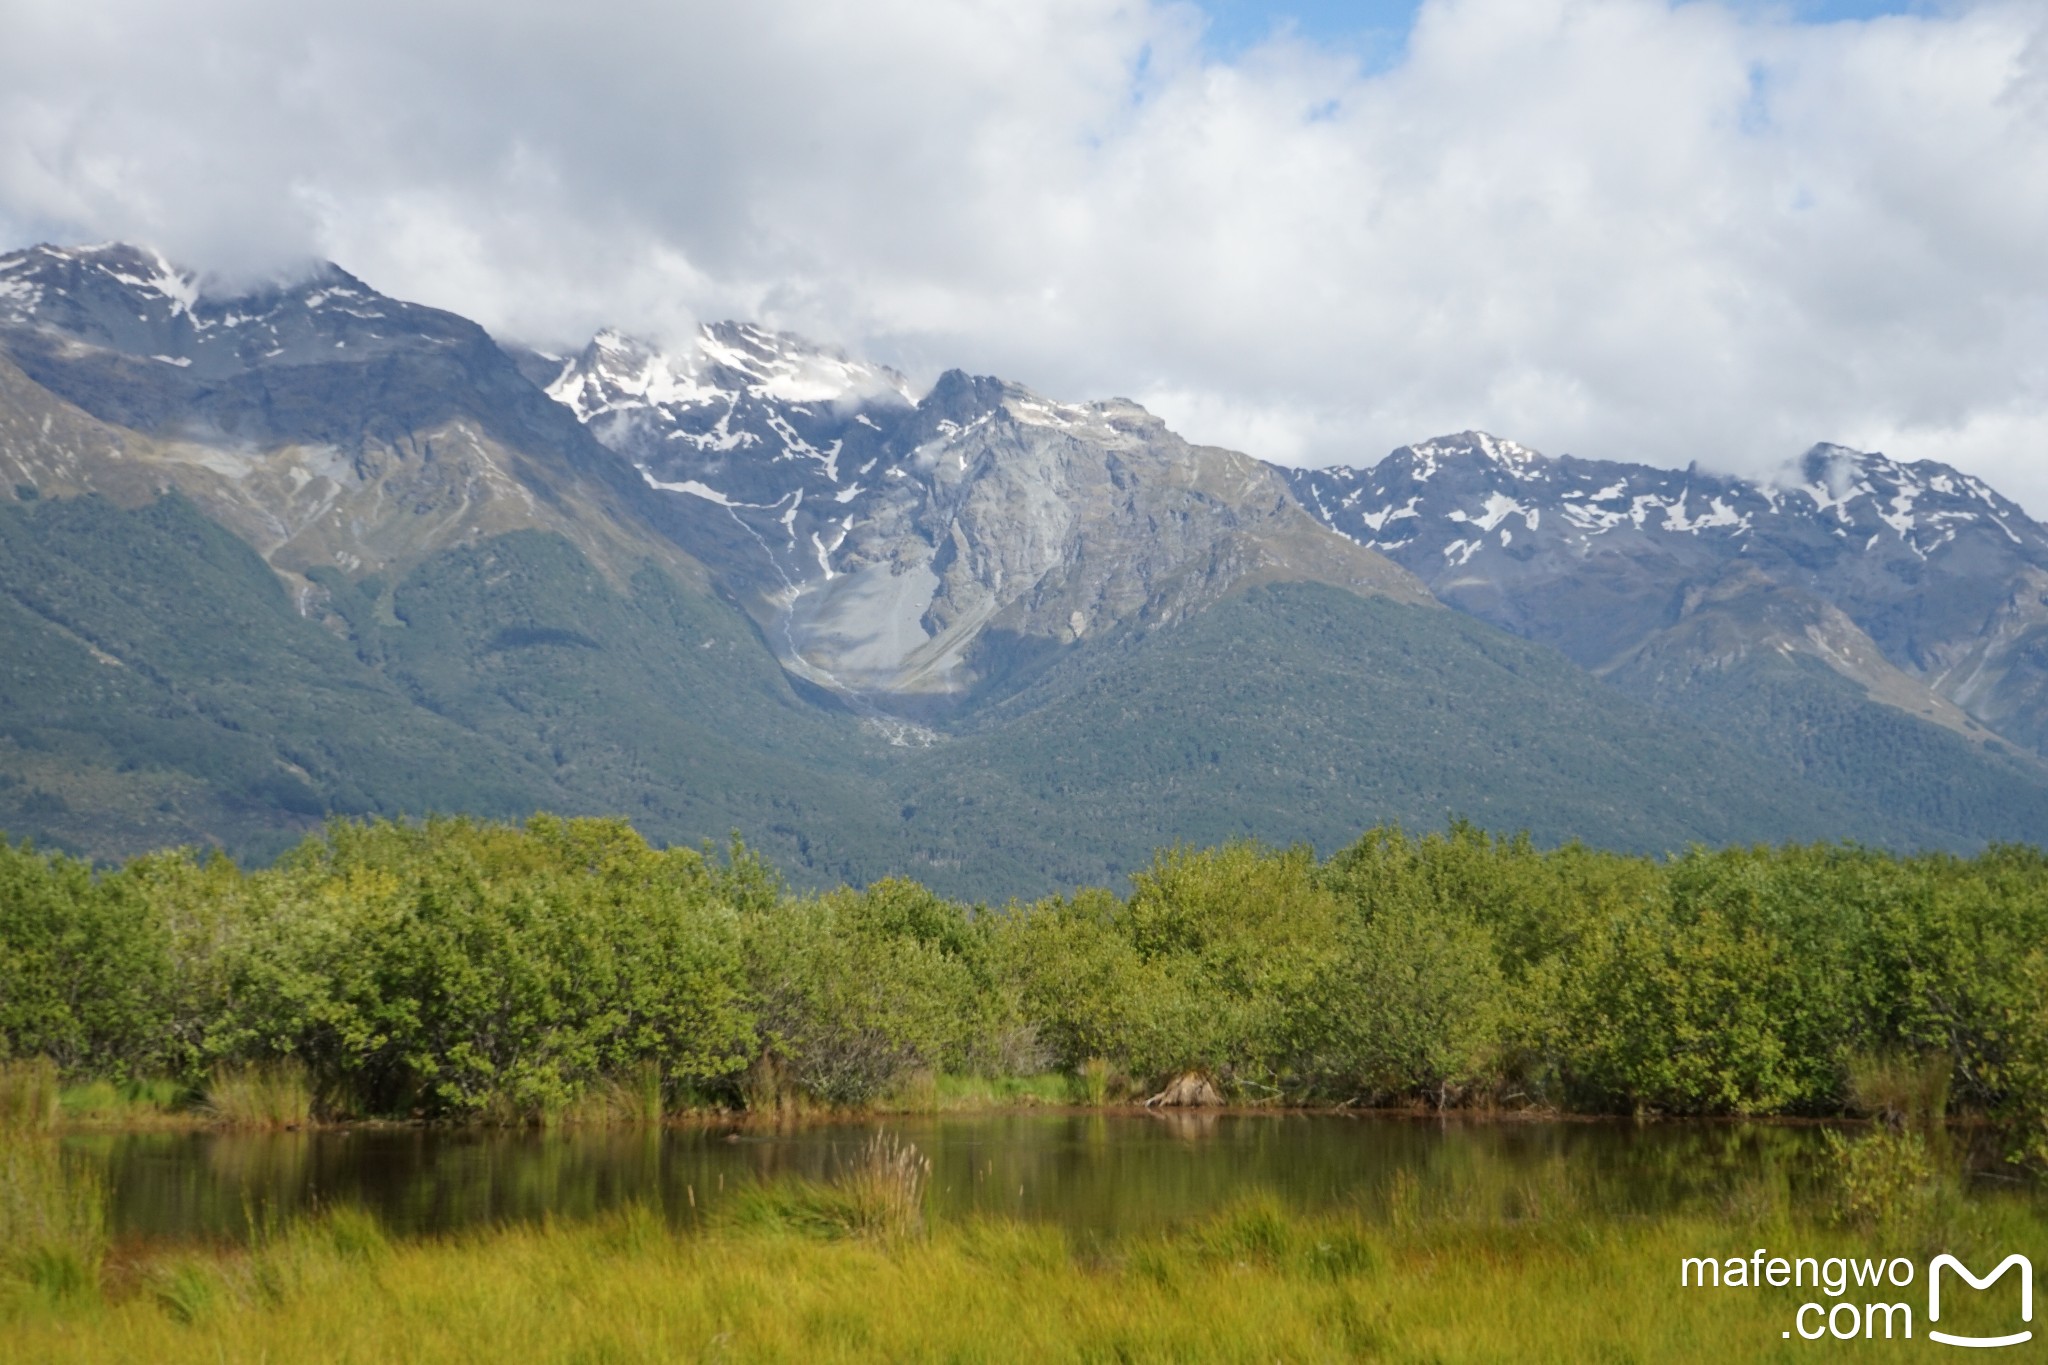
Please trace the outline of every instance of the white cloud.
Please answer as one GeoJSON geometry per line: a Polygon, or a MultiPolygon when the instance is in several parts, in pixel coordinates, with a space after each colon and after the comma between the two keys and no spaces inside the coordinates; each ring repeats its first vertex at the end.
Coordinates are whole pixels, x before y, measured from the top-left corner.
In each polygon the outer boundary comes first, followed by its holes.
{"type": "Polygon", "coordinates": [[[1403,440],[1478,425],[1552,451],[1759,470],[1822,438],[1963,464],[2048,512],[2048,17],[2037,3],[1986,3],[1861,23],[1798,25],[1710,0],[1428,0],[1399,64],[1377,73],[1287,39],[1223,63],[1203,58],[1195,10],[1143,1],[697,5],[628,0],[582,7],[375,0],[343,5],[16,0],[0,57],[0,230],[21,238],[142,237],[198,264],[244,270],[327,254],[388,291],[461,310],[508,335],[565,342],[604,323],[670,335],[698,316],[749,315],[865,349],[924,374],[949,364],[1002,373],[1069,398],[1121,392],[1151,403],[1188,434],[1283,459],[1368,461],[1403,440]]]}

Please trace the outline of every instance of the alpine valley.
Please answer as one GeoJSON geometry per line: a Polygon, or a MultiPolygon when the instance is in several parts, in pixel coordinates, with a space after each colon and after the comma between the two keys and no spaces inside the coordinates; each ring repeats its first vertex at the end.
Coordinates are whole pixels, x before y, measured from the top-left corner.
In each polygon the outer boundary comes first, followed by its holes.
{"type": "Polygon", "coordinates": [[[743,837],[800,880],[821,883],[910,874],[946,895],[997,898],[1118,880],[1163,845],[1247,836],[1334,848],[1381,821],[1434,829],[1453,817],[1536,839],[1662,852],[1697,842],[1840,839],[1961,850],[2048,835],[2048,531],[1984,483],[1949,468],[1819,445],[1772,483],[1555,456],[1474,432],[1403,447],[1371,467],[1291,471],[1183,440],[1129,401],[1067,402],[953,370],[922,394],[889,369],[748,324],[718,323],[669,351],[610,331],[561,356],[501,343],[459,316],[394,300],[332,265],[256,289],[215,286],[141,248],[113,245],[0,255],[0,830],[108,860],[179,843],[268,858],[331,815],[615,813],[664,842],[743,837]]]}

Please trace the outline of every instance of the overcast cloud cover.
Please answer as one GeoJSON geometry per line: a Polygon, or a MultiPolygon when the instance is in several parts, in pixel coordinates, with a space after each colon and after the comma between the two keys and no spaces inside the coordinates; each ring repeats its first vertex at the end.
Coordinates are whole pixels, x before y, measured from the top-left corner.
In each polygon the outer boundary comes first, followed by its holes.
{"type": "Polygon", "coordinates": [[[951,365],[1008,376],[1062,397],[1136,396],[1187,434],[1289,463],[1368,462],[1407,440],[1476,425],[1555,452],[1762,472],[1820,439],[1961,464],[2048,514],[2048,4],[1997,0],[1863,22],[1804,24],[1715,0],[1427,0],[1391,65],[1286,37],[1218,56],[1194,7],[1137,0],[598,2],[9,0],[0,59],[0,245],[121,238],[151,242],[191,265],[244,274],[329,256],[385,291],[465,312],[505,337],[574,345],[601,324],[675,338],[697,317],[745,316],[841,343],[928,377],[951,365]]]}

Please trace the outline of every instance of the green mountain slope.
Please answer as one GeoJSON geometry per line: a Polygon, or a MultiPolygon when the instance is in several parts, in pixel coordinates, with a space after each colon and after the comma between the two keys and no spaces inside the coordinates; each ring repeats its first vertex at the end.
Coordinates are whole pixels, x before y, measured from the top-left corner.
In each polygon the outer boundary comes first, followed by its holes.
{"type": "Polygon", "coordinates": [[[1869,699],[1860,687],[1811,658],[1757,659],[1730,671],[1701,671],[1679,687],[1661,689],[1657,700],[1774,759],[1811,782],[1938,833],[1940,843],[1969,848],[1985,841],[2038,842],[2048,835],[2048,780],[2037,760],[2013,752],[1994,739],[1977,745],[1951,731],[1869,699]]]}
{"type": "MultiPolygon", "coordinates": [[[[850,726],[800,703],[737,613],[684,591],[649,565],[621,595],[563,538],[529,531],[434,556],[394,588],[380,613],[381,583],[333,581],[333,600],[349,638],[298,615],[274,572],[250,549],[174,494],[133,512],[96,498],[0,503],[0,829],[105,857],[189,841],[262,858],[330,814],[457,812],[516,817],[540,808],[624,813],[660,839],[719,837],[737,826],[797,867],[811,865],[810,844],[851,849],[878,842],[867,811],[886,809],[850,771],[857,737],[850,726]]],[[[829,859],[815,867],[821,878],[860,871],[829,859]]]]}
{"type": "Polygon", "coordinates": [[[1647,702],[1673,710],[1751,748],[1770,762],[1855,801],[1937,832],[1945,842],[1966,848],[1986,840],[2039,841],[2048,836],[2048,764],[2010,746],[1973,717],[1887,661],[1874,642],[1844,613],[1815,594],[1774,582],[1748,565],[1687,586],[1667,625],[1642,640],[1601,673],[1608,683],[1647,702]]]}
{"type": "MultiPolygon", "coordinates": [[[[790,339],[746,329],[749,360],[675,410],[656,443],[615,450],[541,392],[475,323],[386,298],[342,271],[217,298],[152,254],[118,246],[0,256],[0,653],[0,830],[109,859],[175,843],[214,844],[260,860],[333,814],[621,814],[661,843],[743,835],[799,881],[819,884],[909,873],[948,895],[998,898],[1121,878],[1163,844],[1244,836],[1336,847],[1384,820],[1433,829],[1455,813],[1492,828],[1638,850],[1791,837],[1966,847],[2043,829],[2048,777],[1994,749],[1988,731],[1888,663],[1868,636],[1831,605],[1739,576],[1709,586],[1604,684],[1559,655],[1437,606],[1409,574],[1302,513],[1275,472],[1245,457],[1190,447],[1128,403],[1056,404],[994,380],[951,376],[920,403],[811,411],[780,396],[775,376],[820,358],[790,339]],[[1832,692],[1782,657],[1804,649],[1864,689],[1832,692]]],[[[623,421],[651,391],[644,357],[589,376],[623,421]]]]}
{"type": "Polygon", "coordinates": [[[1247,836],[1335,847],[1382,820],[1433,829],[1451,814],[1556,840],[1665,851],[1689,843],[1849,836],[1903,845],[1962,842],[1925,821],[1892,819],[1599,684],[1554,654],[1457,615],[1305,584],[1254,588],[1173,626],[1091,645],[924,747],[894,747],[855,719],[797,696],[743,616],[645,566],[621,592],[562,537],[525,531],[437,554],[394,585],[333,579],[329,627],[301,616],[257,555],[174,494],[132,512],[93,497],[0,505],[0,829],[109,858],[177,842],[216,843],[261,858],[329,814],[534,811],[624,814],[657,840],[693,842],[737,829],[807,882],[914,873],[950,894],[995,898],[1123,877],[1163,844],[1247,836]]]}
{"type": "Polygon", "coordinates": [[[1614,691],[1554,653],[1450,612],[1364,599],[1315,584],[1255,588],[1177,626],[1096,647],[976,718],[974,732],[908,758],[912,843],[931,862],[934,881],[952,868],[990,867],[1011,884],[1101,882],[1141,863],[1151,848],[1180,839],[1202,845],[1244,835],[1334,848],[1381,820],[1434,829],[1454,814],[1497,829],[1526,829],[1545,844],[1578,838],[1605,847],[1663,852],[1692,843],[1853,838],[1906,845],[1949,842],[1934,830],[1813,786],[1763,757],[1614,691]]]}
{"type": "Polygon", "coordinates": [[[347,644],[294,613],[278,579],[253,551],[174,495],[132,512],[95,497],[0,505],[0,770],[10,778],[0,796],[0,826],[104,856],[175,842],[215,843],[259,855],[282,844],[325,814],[460,809],[516,814],[547,776],[431,714],[412,716],[402,697],[360,664],[347,644]]]}

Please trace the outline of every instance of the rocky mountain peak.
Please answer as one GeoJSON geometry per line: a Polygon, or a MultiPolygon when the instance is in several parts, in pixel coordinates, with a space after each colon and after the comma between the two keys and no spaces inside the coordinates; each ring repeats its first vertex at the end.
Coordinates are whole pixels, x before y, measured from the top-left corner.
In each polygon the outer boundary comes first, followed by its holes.
{"type": "Polygon", "coordinates": [[[1403,448],[1389,458],[1409,460],[1416,468],[1418,477],[1426,480],[1446,462],[1477,459],[1519,475],[1540,473],[1545,458],[1540,452],[1482,431],[1468,430],[1460,433],[1438,437],[1403,448]]]}
{"type": "MultiPolygon", "coordinates": [[[[318,570],[364,576],[407,565],[453,544],[519,528],[561,530],[609,569],[645,554],[637,521],[648,495],[570,414],[538,392],[480,325],[453,314],[387,297],[331,262],[253,284],[205,278],[149,248],[118,243],[83,248],[37,247],[0,257],[0,381],[37,420],[0,433],[0,478],[51,495],[96,492],[133,506],[175,487],[252,544],[303,595],[318,570]]],[[[687,557],[670,547],[661,552],[688,572],[687,557]]]]}
{"type": "Polygon", "coordinates": [[[1868,551],[1895,540],[1923,560],[1974,531],[2003,537],[2037,564],[2048,550],[2040,529],[2021,508],[1980,480],[1937,461],[1899,462],[1882,455],[1825,443],[1810,448],[1785,477],[1760,485],[1766,495],[1783,495],[1797,513],[1804,513],[1843,538],[1861,542],[1868,551]]]}
{"type": "Polygon", "coordinates": [[[18,320],[36,316],[46,305],[75,315],[86,312],[91,305],[117,296],[122,302],[164,315],[189,314],[199,297],[199,282],[196,273],[178,268],[154,250],[121,243],[69,248],[43,244],[0,256],[0,313],[18,320]]]}
{"type": "Polygon", "coordinates": [[[1143,409],[1123,400],[1073,405],[996,378],[948,370],[916,404],[895,372],[739,323],[705,329],[684,357],[602,332],[547,388],[670,502],[685,538],[752,613],[790,671],[867,704],[899,706],[965,698],[1019,658],[1131,624],[1166,621],[1247,581],[1310,578],[1427,601],[1418,585],[1376,555],[1331,536],[1296,507],[1279,472],[1247,457],[1189,447],[1143,409]]]}
{"type": "MultiPolygon", "coordinates": [[[[1753,574],[1798,595],[1828,628],[1801,640],[1868,635],[1868,647],[1811,647],[1810,654],[1859,683],[1875,678],[1874,650],[1899,674],[1877,691],[1902,697],[1908,679],[1964,706],[1981,723],[2010,732],[2027,706],[1983,681],[2020,657],[2008,651],[1986,664],[1977,646],[1995,618],[2016,642],[2048,627],[2048,604],[2027,586],[2048,566],[2048,531],[1981,481],[1934,460],[1908,463],[1834,444],[1817,444],[1767,480],[1567,456],[1551,458],[1472,432],[1400,448],[1372,467],[1293,471],[1295,493],[1321,521],[1412,570],[1443,600],[1496,624],[1555,645],[1586,667],[1608,671],[1678,619],[1720,601],[1740,582],[1745,601],[1762,602],[1753,574]],[[1750,572],[1723,577],[1738,563],[1750,572]]],[[[1760,650],[1727,648],[1729,632],[1763,631],[1764,614],[1721,614],[1715,657],[1755,657],[1760,650]]],[[[2048,721],[2028,722],[2029,747],[2048,746],[2048,721]]],[[[1941,708],[1923,697],[1903,709],[1929,716],[1941,708]]],[[[1707,635],[1694,630],[1683,647],[1700,650],[1707,635]]]]}
{"type": "Polygon", "coordinates": [[[481,328],[448,314],[388,298],[331,262],[314,263],[288,276],[249,283],[204,277],[147,247],[116,243],[78,248],[40,246],[0,257],[0,324],[21,335],[41,333],[70,348],[91,347],[215,379],[280,364],[325,363],[354,347],[358,355],[412,343],[423,334],[446,341],[482,336],[481,328]]]}
{"type": "Polygon", "coordinates": [[[671,349],[610,329],[602,330],[545,386],[552,397],[572,408],[583,421],[642,410],[667,410],[672,421],[698,409],[731,411],[743,403],[773,402],[800,406],[842,406],[874,403],[907,406],[911,400],[907,380],[890,368],[853,360],[840,350],[742,322],[703,323],[686,345],[671,349]]]}

